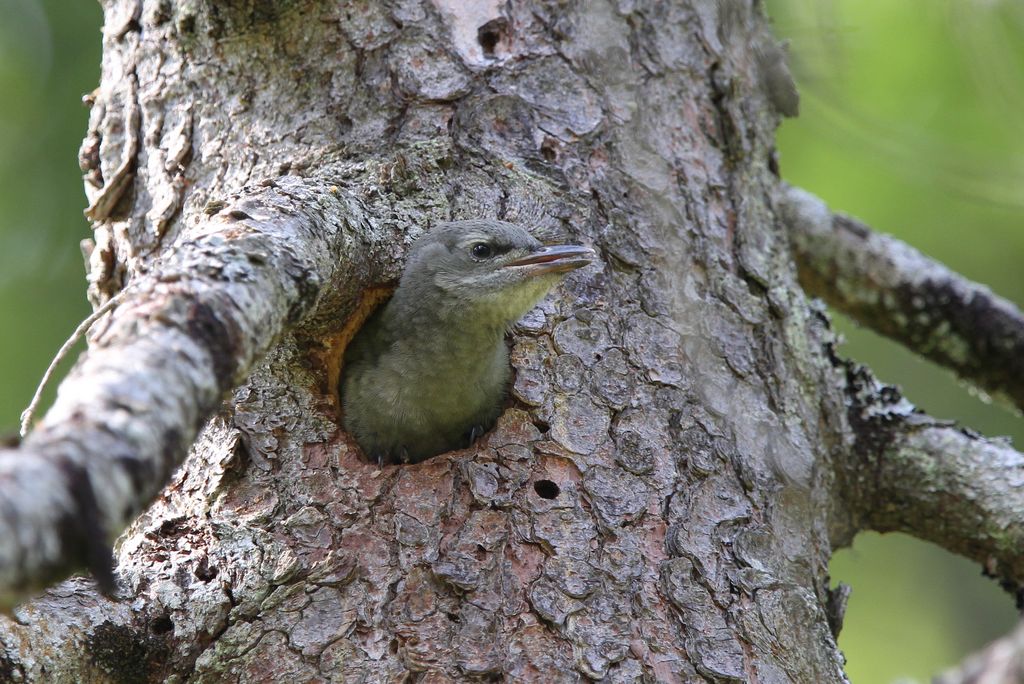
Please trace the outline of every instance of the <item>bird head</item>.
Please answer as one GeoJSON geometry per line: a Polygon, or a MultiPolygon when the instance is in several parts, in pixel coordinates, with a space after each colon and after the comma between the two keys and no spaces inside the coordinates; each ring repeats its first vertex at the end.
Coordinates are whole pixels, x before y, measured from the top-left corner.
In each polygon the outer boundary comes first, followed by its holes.
{"type": "Polygon", "coordinates": [[[568,272],[591,263],[597,257],[591,249],[575,245],[544,245],[519,225],[495,220],[468,220],[440,224],[415,244],[402,278],[402,289],[410,282],[414,291],[425,297],[433,295],[442,299],[443,308],[456,314],[470,316],[487,326],[507,328],[537,303],[552,286],[568,272]]]}

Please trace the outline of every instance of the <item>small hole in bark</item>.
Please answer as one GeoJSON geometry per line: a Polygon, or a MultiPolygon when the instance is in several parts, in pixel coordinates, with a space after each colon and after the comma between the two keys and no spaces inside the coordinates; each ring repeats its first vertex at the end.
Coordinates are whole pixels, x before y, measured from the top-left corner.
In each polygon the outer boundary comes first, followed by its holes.
{"type": "Polygon", "coordinates": [[[196,21],[197,17],[193,14],[187,14],[180,18],[177,25],[179,32],[186,35],[194,33],[196,29],[196,21]]]}
{"type": "Polygon", "coordinates": [[[177,538],[184,534],[188,531],[184,518],[178,517],[166,520],[158,528],[157,536],[169,538],[177,538]]]}
{"type": "Polygon", "coordinates": [[[488,22],[478,28],[478,41],[485,57],[493,59],[495,56],[495,50],[502,38],[507,26],[507,20],[500,18],[488,22]]]}
{"type": "Polygon", "coordinates": [[[560,493],[560,488],[555,482],[548,480],[537,480],[534,485],[535,492],[542,498],[547,499],[555,499],[560,493]]]}
{"type": "Polygon", "coordinates": [[[399,644],[397,639],[392,639],[389,644],[389,652],[393,655],[397,654],[399,649],[399,644]]]}
{"type": "Polygon", "coordinates": [[[137,33],[141,31],[141,26],[136,19],[131,19],[124,26],[121,32],[117,37],[119,40],[124,39],[125,36],[130,33],[137,33]]]}
{"type": "Polygon", "coordinates": [[[215,566],[210,566],[207,559],[204,558],[195,569],[194,573],[197,578],[204,582],[209,582],[217,576],[219,572],[215,566]]]}
{"type": "Polygon", "coordinates": [[[151,630],[157,634],[164,634],[173,630],[174,624],[168,615],[164,615],[157,618],[151,623],[151,630]]]}
{"type": "Polygon", "coordinates": [[[555,141],[551,138],[545,138],[541,145],[540,150],[542,157],[548,162],[554,162],[557,158],[557,149],[555,141]]]}
{"type": "Polygon", "coordinates": [[[494,49],[500,37],[496,32],[481,29],[478,39],[486,57],[493,57],[494,53],[494,49]]]}

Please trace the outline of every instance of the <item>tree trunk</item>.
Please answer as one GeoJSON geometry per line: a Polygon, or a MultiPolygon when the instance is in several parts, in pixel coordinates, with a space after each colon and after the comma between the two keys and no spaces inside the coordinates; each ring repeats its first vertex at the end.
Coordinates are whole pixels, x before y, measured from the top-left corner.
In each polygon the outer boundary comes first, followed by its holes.
{"type": "MultiPolygon", "coordinates": [[[[118,591],[105,597],[86,579],[70,579],[20,607],[3,626],[0,672],[15,681],[616,681],[846,682],[836,641],[846,592],[828,587],[831,550],[870,524],[914,531],[911,512],[864,515],[876,493],[854,468],[882,454],[930,455],[929,447],[901,442],[905,403],[833,354],[828,322],[797,284],[773,144],[779,115],[796,107],[760,4],[735,0],[554,2],[171,0],[105,0],[103,73],[82,155],[94,234],[89,294],[97,306],[123,290],[123,301],[91,335],[91,349],[25,450],[131,432],[127,460],[153,453],[156,463],[101,483],[85,463],[99,529],[115,534],[154,494],[214,409],[169,485],[121,536],[116,549],[118,591]],[[436,221],[474,216],[516,221],[543,235],[594,245],[602,261],[571,276],[510,334],[515,379],[505,414],[477,446],[406,467],[367,464],[340,425],[337,385],[345,342],[395,281],[408,244],[436,221]],[[100,362],[119,379],[100,401],[88,401],[100,362]]],[[[976,557],[996,553],[983,544],[961,550],[976,557]]],[[[992,570],[1011,585],[1019,567],[992,570]]]]}

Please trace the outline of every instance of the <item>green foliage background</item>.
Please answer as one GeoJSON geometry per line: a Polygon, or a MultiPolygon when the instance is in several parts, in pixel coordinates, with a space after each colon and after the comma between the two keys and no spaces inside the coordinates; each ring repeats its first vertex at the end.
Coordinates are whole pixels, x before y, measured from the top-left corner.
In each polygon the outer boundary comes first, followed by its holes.
{"type": "Polygon", "coordinates": [[[82,212],[86,204],[76,153],[85,133],[88,113],[80,98],[98,85],[102,18],[98,3],[61,0],[0,0],[0,324],[3,330],[0,344],[0,431],[15,432],[20,411],[25,408],[40,377],[58,347],[90,310],[85,297],[84,266],[78,243],[90,233],[82,212]]]}
{"type": "MultiPolygon", "coordinates": [[[[1024,8],[1014,0],[766,0],[779,34],[791,41],[792,62],[802,93],[802,116],[783,125],[778,138],[783,176],[825,198],[830,204],[899,237],[1018,303],[1024,303],[1024,226],[1024,8]]],[[[88,311],[78,242],[90,233],[81,213],[85,202],[75,156],[88,119],[80,97],[98,84],[101,12],[95,3],[63,0],[0,0],[0,271],[0,383],[0,428],[10,433],[54,351],[88,311]]],[[[841,642],[854,684],[886,683],[902,678],[924,680],[1007,629],[1015,618],[1011,602],[979,569],[934,547],[899,536],[865,535],[833,561],[833,577],[855,587],[841,642]]],[[[845,353],[872,366],[882,379],[902,385],[909,398],[933,414],[957,419],[989,435],[1011,435],[1024,446],[1024,426],[1019,418],[970,394],[944,372],[839,319],[836,326],[848,337],[845,353]]]]}

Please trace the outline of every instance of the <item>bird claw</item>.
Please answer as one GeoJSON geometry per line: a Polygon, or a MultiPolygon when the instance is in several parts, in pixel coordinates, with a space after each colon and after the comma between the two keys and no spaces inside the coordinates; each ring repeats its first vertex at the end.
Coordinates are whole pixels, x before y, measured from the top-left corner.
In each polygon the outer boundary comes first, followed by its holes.
{"type": "Polygon", "coordinates": [[[407,447],[403,446],[395,449],[384,449],[372,452],[369,456],[370,460],[375,463],[380,468],[389,465],[408,464],[416,462],[411,457],[407,447]]]}
{"type": "Polygon", "coordinates": [[[467,446],[473,445],[484,433],[483,427],[479,425],[476,425],[469,429],[467,436],[468,438],[467,442],[467,446]]]}

